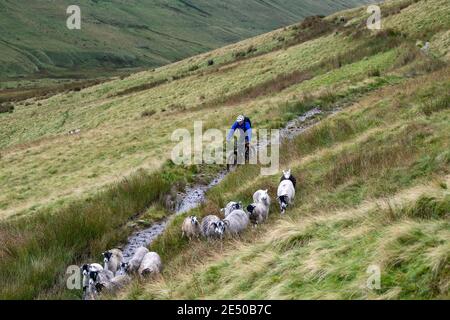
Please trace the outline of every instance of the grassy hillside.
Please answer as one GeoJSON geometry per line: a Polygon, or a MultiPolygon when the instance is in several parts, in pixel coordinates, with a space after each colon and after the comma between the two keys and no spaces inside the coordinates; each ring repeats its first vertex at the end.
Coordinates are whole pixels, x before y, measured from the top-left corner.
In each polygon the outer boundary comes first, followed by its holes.
{"type": "Polygon", "coordinates": [[[162,1],[158,0],[147,1],[141,0],[125,1],[83,0],[75,3],[81,7],[82,21],[82,28],[79,32],[66,29],[66,8],[74,2],[64,0],[54,1],[22,1],[1,1],[0,6],[0,49],[2,53],[0,60],[0,78],[34,74],[40,77],[51,76],[80,76],[86,78],[97,74],[111,72],[118,68],[129,68],[159,66],[233,42],[272,30],[293,23],[313,14],[327,14],[343,9],[370,2],[370,0],[310,1],[244,1],[232,0],[228,1],[206,0],[197,1],[185,0],[162,1]]]}
{"type": "MultiPolygon", "coordinates": [[[[143,213],[152,219],[168,214],[161,206],[161,196],[173,185],[192,181],[198,172],[210,174],[219,168],[199,167],[180,168],[166,163],[173,145],[169,136],[175,128],[185,127],[191,131],[193,120],[203,120],[207,128],[227,128],[238,112],[248,114],[257,128],[277,128],[311,108],[319,106],[324,112],[316,125],[282,148],[281,166],[292,168],[299,181],[296,202],[286,217],[280,217],[274,203],[269,223],[255,230],[250,230],[239,239],[210,244],[201,241],[190,243],[180,238],[181,216],[171,221],[168,230],[152,246],[163,258],[166,269],[158,281],[135,283],[121,294],[121,298],[420,298],[448,298],[450,282],[449,265],[449,128],[449,49],[450,9],[444,0],[405,0],[382,3],[383,29],[374,33],[365,28],[366,8],[351,9],[325,18],[311,18],[301,23],[150,71],[142,72],[78,91],[60,94],[44,100],[31,99],[15,104],[14,113],[0,114],[0,208],[1,212],[0,235],[3,246],[0,250],[0,296],[10,298],[78,297],[80,293],[63,290],[64,272],[68,264],[99,259],[99,253],[125,239],[128,221],[143,213]],[[382,271],[382,288],[375,292],[365,287],[367,266],[379,265],[382,271]],[[419,41],[430,41],[430,50],[424,53],[415,45],[419,41]],[[69,136],[67,131],[80,127],[81,135],[69,136]],[[333,116],[329,111],[341,109],[333,116]],[[144,169],[130,177],[139,168],[144,169]]],[[[208,203],[192,212],[201,216],[215,212],[231,198],[249,202],[254,191],[262,186],[274,194],[279,176],[260,177],[258,167],[244,167],[234,172],[208,194],[208,203]]]]}

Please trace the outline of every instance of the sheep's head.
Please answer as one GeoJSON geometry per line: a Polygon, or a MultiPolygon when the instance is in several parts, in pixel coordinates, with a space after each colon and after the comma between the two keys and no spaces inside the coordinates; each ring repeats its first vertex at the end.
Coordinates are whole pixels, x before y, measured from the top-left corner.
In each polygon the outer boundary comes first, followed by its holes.
{"type": "Polygon", "coordinates": [[[254,209],[255,209],[255,204],[251,204],[246,207],[248,208],[246,208],[250,215],[252,214],[254,209]]]}
{"type": "Polygon", "coordinates": [[[103,253],[104,258],[104,262],[109,262],[112,256],[112,253],[109,251],[107,251],[103,253]]]}
{"type": "Polygon", "coordinates": [[[90,271],[89,274],[89,283],[90,285],[94,285],[97,281],[98,277],[98,271],[90,271]]]}
{"type": "Polygon", "coordinates": [[[236,202],[232,201],[227,204],[227,209],[228,207],[231,211],[241,209],[242,207],[242,202],[236,202]]]}
{"type": "Polygon", "coordinates": [[[213,222],[214,230],[215,234],[222,236],[224,234],[225,230],[225,225],[223,221],[213,222]]]}
{"type": "Polygon", "coordinates": [[[269,199],[268,189],[264,190],[263,189],[263,193],[262,191],[260,199],[265,202],[269,199]]]}
{"type": "Polygon", "coordinates": [[[283,170],[283,176],[285,179],[289,179],[291,175],[291,169],[287,169],[289,170],[284,171],[286,170],[283,170]]]}
{"type": "Polygon", "coordinates": [[[123,273],[127,273],[129,269],[129,263],[125,262],[127,263],[124,262],[122,263],[121,264],[121,272],[123,273]]]}
{"type": "Polygon", "coordinates": [[[238,210],[243,208],[242,202],[236,202],[232,201],[228,203],[224,209],[223,207],[220,211],[226,216],[235,210],[238,210]]]}
{"type": "Polygon", "coordinates": [[[194,225],[199,225],[199,222],[196,216],[191,216],[190,218],[191,220],[191,224],[194,225]]]}
{"type": "Polygon", "coordinates": [[[89,273],[89,266],[88,264],[84,264],[81,268],[81,271],[83,275],[87,276],[89,273]]]}

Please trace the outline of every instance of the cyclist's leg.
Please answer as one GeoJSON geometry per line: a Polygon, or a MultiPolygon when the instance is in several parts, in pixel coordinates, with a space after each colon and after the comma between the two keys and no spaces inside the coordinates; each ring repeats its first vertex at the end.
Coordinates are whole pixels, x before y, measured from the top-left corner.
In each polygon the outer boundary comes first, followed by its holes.
{"type": "Polygon", "coordinates": [[[245,147],[245,161],[248,162],[250,157],[250,143],[247,137],[246,136],[245,147]]]}

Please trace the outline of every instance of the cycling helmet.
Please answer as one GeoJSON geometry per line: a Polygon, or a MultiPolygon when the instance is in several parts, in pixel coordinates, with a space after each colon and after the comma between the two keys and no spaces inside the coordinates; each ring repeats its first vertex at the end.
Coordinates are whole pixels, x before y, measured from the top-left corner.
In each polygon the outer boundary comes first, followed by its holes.
{"type": "Polygon", "coordinates": [[[242,115],[240,115],[238,116],[236,121],[239,122],[241,122],[245,120],[245,117],[242,115]]]}

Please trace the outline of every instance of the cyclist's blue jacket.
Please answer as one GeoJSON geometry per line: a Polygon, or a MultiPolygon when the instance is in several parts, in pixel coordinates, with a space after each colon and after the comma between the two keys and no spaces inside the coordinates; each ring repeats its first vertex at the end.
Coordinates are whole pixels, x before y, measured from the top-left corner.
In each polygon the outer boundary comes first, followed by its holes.
{"type": "Polygon", "coordinates": [[[236,121],[232,126],[229,132],[227,137],[227,141],[229,141],[233,135],[235,131],[235,130],[240,129],[244,131],[246,141],[250,142],[251,141],[252,133],[252,129],[250,123],[246,121],[241,125],[236,121]]]}

